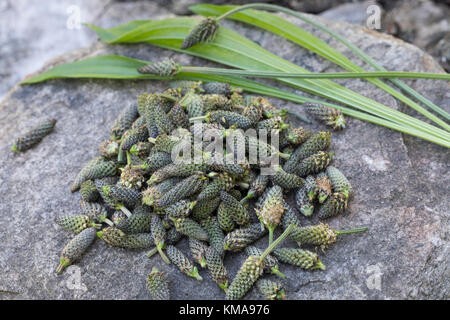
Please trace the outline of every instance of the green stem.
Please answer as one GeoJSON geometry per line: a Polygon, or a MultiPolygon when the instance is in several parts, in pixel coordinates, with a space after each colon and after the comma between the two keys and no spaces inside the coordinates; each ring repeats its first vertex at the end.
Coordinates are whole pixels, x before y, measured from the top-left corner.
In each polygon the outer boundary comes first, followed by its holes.
{"type": "MultiPolygon", "coordinates": [[[[349,42],[344,38],[319,23],[317,23],[310,19],[306,17],[297,14],[296,16],[300,19],[308,23],[327,33],[339,41],[354,52],[363,60],[375,69],[382,71],[386,71],[386,69],[380,65],[374,60],[369,56],[361,50],[349,42]]],[[[425,105],[448,120],[450,120],[450,114],[426,98],[406,84],[400,80],[394,79],[390,79],[390,81],[425,105]]]]}
{"type": "Polygon", "coordinates": [[[278,266],[276,267],[272,267],[271,269],[271,273],[281,278],[286,278],[286,274],[285,276],[281,271],[278,270],[278,266]]]}
{"type": "Polygon", "coordinates": [[[166,264],[170,265],[171,263],[171,262],[167,256],[165,254],[162,249],[164,245],[164,242],[161,243],[156,246],[156,248],[160,255],[162,259],[166,264]]]}
{"type": "Polygon", "coordinates": [[[197,267],[194,266],[192,269],[193,270],[188,271],[187,275],[192,277],[200,281],[201,281],[204,279],[199,275],[197,267]]]}
{"type": "Polygon", "coordinates": [[[106,218],[101,222],[103,222],[109,225],[110,226],[114,226],[114,224],[110,219],[106,218]]]}
{"type": "Polygon", "coordinates": [[[437,136],[432,135],[412,127],[404,125],[398,123],[382,117],[378,114],[373,115],[363,112],[355,110],[335,104],[316,99],[310,98],[259,83],[236,77],[226,77],[220,76],[214,77],[214,80],[209,79],[212,76],[197,74],[196,77],[187,77],[182,79],[188,80],[219,81],[228,83],[232,85],[241,87],[245,91],[274,97],[290,101],[301,104],[307,102],[318,103],[341,110],[346,115],[365,121],[382,126],[423,139],[428,141],[445,147],[450,148],[450,142],[437,136]]]}
{"type": "Polygon", "coordinates": [[[236,184],[240,187],[244,189],[248,189],[249,188],[249,184],[244,182],[239,182],[236,184]]]}
{"type": "Polygon", "coordinates": [[[280,244],[282,243],[291,232],[295,225],[294,224],[290,224],[282,234],[274,241],[273,241],[263,253],[260,257],[261,262],[262,261],[280,244]]]}
{"type": "Polygon", "coordinates": [[[268,229],[269,233],[269,247],[273,242],[273,236],[274,228],[269,227],[268,229]]]}
{"type": "Polygon", "coordinates": [[[127,165],[130,166],[132,162],[131,155],[132,154],[128,151],[126,151],[127,165]]]}
{"type": "Polygon", "coordinates": [[[120,205],[119,209],[129,218],[132,214],[124,205],[120,205]]]}
{"type": "Polygon", "coordinates": [[[207,119],[207,116],[199,116],[197,117],[193,117],[189,119],[189,122],[202,121],[207,119]]]}
{"type": "Polygon", "coordinates": [[[122,163],[126,162],[123,160],[125,160],[124,151],[123,149],[119,147],[118,157],[117,159],[118,163],[122,163]]]}
{"type": "MultiPolygon", "coordinates": [[[[385,71],[387,70],[384,68],[358,48],[331,30],[320,24],[292,10],[280,6],[260,3],[255,3],[237,7],[227,12],[216,18],[216,21],[223,19],[237,12],[253,8],[256,9],[261,9],[269,11],[278,11],[295,17],[327,33],[342,43],[354,52],[367,63],[378,70],[385,71]]],[[[435,122],[442,126],[443,122],[425,109],[386,84],[376,79],[374,79],[379,87],[392,95],[435,122]],[[435,121],[437,118],[438,122],[435,121]]],[[[450,115],[401,81],[393,78],[391,81],[392,82],[427,106],[447,119],[450,120],[450,115]]]]}
{"type": "Polygon", "coordinates": [[[364,78],[404,78],[421,79],[450,80],[450,74],[444,73],[425,73],[415,72],[393,71],[360,72],[345,72],[323,73],[299,73],[277,72],[267,72],[255,70],[244,70],[220,68],[197,67],[191,66],[182,66],[181,72],[190,73],[198,73],[231,76],[239,76],[259,78],[266,78],[270,79],[275,78],[287,78],[310,79],[350,79],[355,78],[359,79],[364,78]]]}
{"type": "Polygon", "coordinates": [[[286,159],[286,160],[290,158],[290,154],[279,152],[278,154],[281,158],[286,159]]]}
{"type": "Polygon", "coordinates": [[[333,230],[335,234],[335,235],[339,236],[337,235],[349,234],[363,232],[367,231],[369,229],[366,227],[362,227],[360,228],[351,229],[343,230],[333,230]]]}
{"type": "Polygon", "coordinates": [[[174,97],[169,95],[163,94],[158,94],[159,96],[164,98],[172,102],[176,102],[178,101],[177,98],[174,97]]]}
{"type": "Polygon", "coordinates": [[[158,251],[157,247],[154,248],[145,253],[145,255],[149,258],[156,254],[158,251]]]}

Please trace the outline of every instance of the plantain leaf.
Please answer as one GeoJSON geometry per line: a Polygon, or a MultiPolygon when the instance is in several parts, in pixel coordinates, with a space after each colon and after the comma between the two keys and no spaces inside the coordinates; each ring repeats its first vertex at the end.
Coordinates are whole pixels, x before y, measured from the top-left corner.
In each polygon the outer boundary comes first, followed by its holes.
{"type": "MultiPolygon", "coordinates": [[[[258,27],[283,37],[329,60],[350,71],[359,72],[364,72],[365,70],[354,63],[344,55],[339,52],[320,39],[305,30],[290,22],[274,14],[258,10],[247,9],[247,10],[233,14],[227,18],[258,27]]],[[[425,116],[450,132],[450,126],[439,118],[395,89],[379,79],[372,78],[366,80],[377,86],[425,116]]],[[[239,6],[221,6],[205,4],[191,6],[190,10],[200,15],[207,16],[219,16],[239,6]]],[[[450,119],[450,115],[427,99],[399,80],[392,79],[395,84],[438,113],[447,119],[450,119]]],[[[311,20],[294,12],[295,16],[307,22],[311,20]]],[[[365,60],[374,67],[378,66],[371,58],[367,57],[370,61],[365,60]]],[[[366,56],[361,50],[357,49],[356,52],[359,56],[363,55],[366,56]]],[[[341,39],[333,31],[328,32],[339,39],[341,39]]],[[[326,32],[326,27],[320,28],[326,32]]],[[[383,68],[379,67],[378,70],[386,70],[383,68]]],[[[317,23],[313,25],[319,27],[317,23]]],[[[355,48],[352,44],[351,49],[355,48]]],[[[288,12],[292,11],[288,9],[288,12]]]]}
{"type": "MultiPolygon", "coordinates": [[[[147,64],[149,62],[115,55],[103,55],[57,66],[43,73],[26,80],[21,84],[33,84],[51,79],[62,78],[92,78],[115,79],[146,79],[167,80],[167,78],[139,74],[136,69],[147,64]]],[[[173,79],[178,80],[191,80],[208,82],[213,81],[225,82],[249,92],[257,94],[271,96],[297,103],[311,102],[314,103],[321,103],[334,108],[340,109],[346,115],[376,124],[418,137],[428,141],[448,147],[450,147],[450,143],[444,140],[422,132],[416,129],[399,125],[397,123],[344,107],[315,99],[305,97],[270,86],[247,79],[233,76],[221,76],[206,74],[184,73],[182,72],[173,79]]]]}
{"type": "MultiPolygon", "coordinates": [[[[197,24],[199,20],[194,18],[171,18],[160,20],[150,20],[146,23],[141,22],[137,27],[131,23],[110,29],[93,28],[98,34],[101,40],[110,43],[131,43],[144,42],[168,49],[193,55],[234,67],[247,70],[293,72],[303,73],[308,71],[264,49],[252,41],[225,27],[220,27],[217,35],[214,41],[194,46],[187,50],[180,50],[181,43],[193,26],[197,24]]],[[[383,118],[397,123],[404,126],[409,126],[446,140],[450,141],[450,134],[443,130],[395,110],[346,88],[332,81],[323,79],[280,79],[279,81],[302,90],[383,118]]]]}
{"type": "Polygon", "coordinates": [[[58,78],[97,78],[120,79],[131,79],[160,78],[158,77],[151,77],[147,75],[142,75],[136,69],[149,63],[147,62],[116,55],[103,55],[105,56],[94,57],[74,62],[56,66],[48,71],[21,82],[24,84],[29,84],[41,82],[47,80],[58,78]]]}

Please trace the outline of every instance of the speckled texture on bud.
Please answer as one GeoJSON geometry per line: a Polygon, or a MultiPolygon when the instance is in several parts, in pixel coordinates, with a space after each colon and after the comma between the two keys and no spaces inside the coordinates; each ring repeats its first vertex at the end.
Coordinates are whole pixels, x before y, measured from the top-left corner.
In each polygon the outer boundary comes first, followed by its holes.
{"type": "Polygon", "coordinates": [[[197,198],[198,201],[209,200],[215,198],[219,196],[221,191],[229,191],[234,186],[234,182],[232,176],[225,172],[218,175],[211,183],[209,183],[207,187],[201,191],[197,198]]]}
{"type": "Polygon", "coordinates": [[[243,249],[249,245],[262,237],[267,231],[264,229],[262,230],[260,223],[254,223],[250,227],[242,228],[237,229],[227,234],[224,239],[224,250],[233,251],[239,251],[243,249]]]}
{"type": "Polygon", "coordinates": [[[82,212],[90,217],[90,218],[95,220],[99,222],[104,222],[108,215],[107,211],[105,207],[98,203],[92,202],[88,202],[84,200],[80,200],[80,207],[82,212]]]}
{"type": "Polygon", "coordinates": [[[213,111],[208,113],[206,117],[207,121],[211,122],[215,122],[220,124],[226,128],[233,126],[237,128],[243,129],[247,129],[252,126],[251,120],[244,116],[238,113],[231,111],[222,110],[213,111]]]}
{"type": "Polygon", "coordinates": [[[152,270],[147,277],[146,286],[148,291],[152,297],[153,300],[169,300],[170,298],[169,281],[167,276],[164,272],[160,272],[155,266],[152,270]]]}
{"type": "Polygon", "coordinates": [[[186,110],[188,113],[188,117],[190,118],[203,116],[204,114],[203,102],[200,95],[196,94],[193,92],[188,92],[179,102],[179,104],[183,106],[186,110]]]}
{"type": "Polygon", "coordinates": [[[166,179],[173,177],[188,177],[198,172],[207,172],[208,165],[201,163],[200,164],[194,163],[187,163],[179,162],[177,163],[172,163],[160,168],[152,174],[149,180],[149,183],[158,183],[166,179]]]}
{"type": "Polygon", "coordinates": [[[333,153],[328,153],[320,151],[302,160],[299,164],[295,169],[295,172],[300,176],[305,176],[311,174],[317,173],[325,170],[330,163],[333,155],[333,153]]]}
{"type": "Polygon", "coordinates": [[[150,219],[151,221],[151,216],[147,214],[134,214],[129,217],[130,218],[125,218],[120,221],[117,225],[117,228],[128,234],[141,233],[147,233],[151,231],[151,226],[150,219]]]}
{"type": "Polygon", "coordinates": [[[143,74],[148,74],[155,75],[163,77],[171,77],[177,74],[180,70],[181,66],[171,59],[163,59],[163,60],[152,63],[138,68],[138,71],[143,74]]]}
{"type": "Polygon", "coordinates": [[[295,174],[291,173],[288,173],[283,170],[282,167],[277,167],[275,170],[275,174],[271,176],[271,178],[272,182],[276,185],[278,185],[284,189],[293,189],[298,188],[304,185],[305,181],[300,177],[295,174]]]}
{"type": "Polygon", "coordinates": [[[93,181],[91,180],[87,180],[81,184],[80,189],[80,194],[83,200],[90,202],[94,202],[98,200],[99,196],[99,194],[95,185],[93,181]]]}
{"type": "Polygon", "coordinates": [[[228,193],[223,191],[221,192],[220,193],[220,198],[231,216],[234,222],[239,225],[245,225],[249,224],[250,220],[250,216],[249,212],[246,207],[245,207],[235,198],[228,193]]]}
{"type": "Polygon", "coordinates": [[[199,275],[198,270],[192,263],[182,252],[172,245],[168,245],[166,251],[167,255],[173,264],[179,268],[185,274],[198,280],[202,280],[202,277],[199,275]]]}
{"type": "Polygon", "coordinates": [[[133,122],[137,119],[139,115],[138,110],[138,106],[133,104],[124,108],[123,110],[115,122],[111,129],[111,135],[116,139],[120,139],[125,132],[126,131],[131,128],[133,122]]]}
{"type": "Polygon", "coordinates": [[[201,93],[205,91],[202,87],[202,82],[200,81],[180,80],[175,80],[170,82],[170,87],[179,90],[182,95],[184,95],[191,91],[195,92],[196,93],[201,93]]]}
{"type": "Polygon", "coordinates": [[[172,189],[179,181],[180,183],[180,179],[176,177],[165,180],[157,185],[153,185],[149,187],[145,190],[143,191],[143,195],[142,202],[147,205],[151,206],[157,203],[165,193],[172,189]]]}
{"type": "Polygon", "coordinates": [[[150,218],[151,229],[151,233],[154,240],[156,246],[158,246],[162,247],[166,238],[166,231],[159,216],[155,214],[153,214],[150,218]]]}
{"type": "Polygon", "coordinates": [[[75,215],[73,216],[67,215],[59,217],[58,216],[55,220],[56,225],[57,224],[66,231],[68,231],[77,234],[87,228],[101,226],[95,224],[88,215],[75,215]]]}
{"type": "Polygon", "coordinates": [[[123,151],[131,149],[133,145],[137,144],[139,142],[144,142],[148,139],[149,135],[148,129],[147,129],[146,125],[141,125],[141,126],[127,130],[124,134],[121,141],[120,148],[123,151]]]}
{"type": "Polygon", "coordinates": [[[284,287],[282,283],[278,281],[274,281],[266,279],[261,279],[257,281],[256,286],[263,297],[268,300],[284,300],[286,296],[285,288],[284,287]]]}
{"type": "Polygon", "coordinates": [[[129,207],[133,207],[137,204],[141,202],[142,196],[142,194],[136,189],[132,189],[115,185],[111,185],[113,186],[108,186],[104,187],[103,191],[106,192],[109,197],[111,197],[118,202],[122,202],[125,206],[129,207]]]}
{"type": "Polygon", "coordinates": [[[328,107],[320,104],[309,103],[305,103],[304,106],[307,112],[314,116],[317,119],[323,122],[327,125],[333,127],[334,130],[341,130],[345,128],[345,119],[341,111],[337,109],[328,107]]]}
{"type": "Polygon", "coordinates": [[[260,108],[265,118],[271,118],[276,116],[280,114],[280,110],[273,106],[272,104],[267,98],[259,96],[260,97],[256,97],[251,100],[251,104],[255,105],[259,108],[260,108]]]}
{"type": "Polygon", "coordinates": [[[274,250],[273,255],[277,257],[279,261],[301,267],[303,269],[307,270],[311,270],[320,269],[325,270],[325,267],[320,260],[317,254],[310,251],[297,248],[279,248],[274,250]]]}
{"type": "Polygon", "coordinates": [[[295,226],[300,226],[301,224],[296,211],[290,204],[285,201],[284,205],[286,209],[282,217],[282,224],[283,230],[286,230],[289,225],[292,224],[297,225],[295,226]]]}
{"type": "Polygon", "coordinates": [[[226,232],[231,232],[235,227],[235,223],[226,205],[225,205],[222,201],[217,209],[217,217],[219,225],[222,230],[226,232]]]}
{"type": "Polygon", "coordinates": [[[81,170],[76,177],[74,181],[71,186],[71,192],[74,192],[80,188],[81,184],[85,181],[90,179],[93,180],[116,175],[117,171],[117,167],[116,164],[110,161],[106,160],[102,157],[95,157],[86,164],[81,170]]]}
{"type": "Polygon", "coordinates": [[[314,211],[314,206],[313,202],[309,199],[306,188],[302,187],[302,188],[298,189],[295,196],[296,203],[299,210],[304,216],[308,217],[312,215],[314,211]]]}
{"type": "Polygon", "coordinates": [[[310,201],[314,201],[316,198],[318,194],[318,188],[316,180],[313,175],[310,175],[306,177],[305,182],[305,189],[308,197],[310,201]]]}
{"type": "Polygon", "coordinates": [[[256,125],[256,131],[265,129],[270,135],[271,130],[284,130],[288,128],[289,126],[288,124],[284,123],[281,117],[273,117],[273,118],[261,120],[256,125]]]}
{"type": "Polygon", "coordinates": [[[204,112],[208,112],[218,110],[229,111],[233,110],[232,109],[231,103],[228,98],[222,95],[216,94],[205,94],[201,96],[201,97],[203,104],[203,106],[204,112]]]}
{"type": "MultiPolygon", "coordinates": [[[[324,172],[317,174],[316,181],[318,192],[318,199],[319,203],[324,203],[327,198],[331,195],[332,191],[332,185],[331,181],[328,176],[327,173],[324,172]]],[[[327,168],[328,169],[331,167],[327,168]]]]}
{"type": "Polygon", "coordinates": [[[255,210],[259,219],[265,226],[269,231],[269,236],[273,234],[273,231],[278,225],[281,221],[281,217],[285,210],[282,190],[280,186],[272,186],[268,191],[265,197],[263,202],[255,210]]]}
{"type": "MultiPolygon", "coordinates": [[[[269,254],[270,255],[267,255],[263,262],[263,268],[265,272],[271,273],[285,279],[285,275],[279,271],[279,263],[277,259],[273,256],[269,254]]],[[[263,250],[260,249],[254,246],[249,246],[245,248],[245,251],[248,256],[260,256],[263,254],[263,250]]]]}
{"type": "Polygon", "coordinates": [[[324,204],[320,207],[319,212],[319,218],[323,219],[332,217],[340,214],[344,212],[347,207],[347,198],[345,194],[341,193],[334,193],[329,197],[328,197],[324,204]]]}
{"type": "Polygon", "coordinates": [[[146,171],[152,172],[172,163],[171,154],[169,153],[157,151],[152,150],[149,155],[145,161],[145,165],[144,166],[146,171]]]}
{"type": "Polygon", "coordinates": [[[119,141],[117,140],[110,139],[105,141],[104,141],[100,144],[98,149],[100,155],[106,158],[113,158],[117,156],[119,151],[119,141]]]}
{"type": "Polygon", "coordinates": [[[202,268],[206,268],[206,252],[208,248],[208,246],[203,242],[199,240],[193,238],[189,238],[189,246],[191,254],[193,260],[199,264],[202,268]]]}
{"type": "Polygon", "coordinates": [[[189,218],[175,218],[177,219],[173,219],[175,227],[177,231],[187,236],[195,239],[204,241],[208,241],[209,238],[207,233],[206,232],[198,223],[193,220],[189,218]]]}
{"type": "Polygon", "coordinates": [[[97,230],[96,228],[87,228],[82,231],[69,241],[63,249],[61,254],[60,263],[56,271],[57,273],[61,273],[66,267],[70,265],[81,257],[92,243],[94,241],[97,230]]]}
{"type": "Polygon", "coordinates": [[[206,218],[215,212],[221,202],[220,198],[213,198],[215,199],[206,200],[199,202],[198,201],[192,210],[192,216],[194,220],[200,221],[206,218]]]}
{"type": "Polygon", "coordinates": [[[184,107],[178,103],[175,103],[174,105],[167,115],[169,119],[175,128],[185,128],[189,127],[189,118],[186,112],[184,107]]]}
{"type": "Polygon", "coordinates": [[[184,218],[189,216],[193,208],[196,204],[196,202],[192,202],[187,200],[181,200],[171,205],[166,208],[165,209],[166,214],[168,214],[169,218],[184,218]]]}
{"type": "Polygon", "coordinates": [[[112,246],[115,246],[128,249],[144,249],[152,247],[154,244],[154,240],[151,234],[149,233],[126,234],[120,230],[116,228],[112,227],[108,227],[100,231],[96,235],[112,246]]]}
{"type": "Polygon", "coordinates": [[[307,139],[311,137],[312,133],[310,130],[307,130],[302,127],[299,127],[295,128],[288,128],[285,134],[286,139],[292,144],[294,145],[298,145],[304,143],[307,139]]]}
{"type": "Polygon", "coordinates": [[[97,231],[97,236],[107,243],[112,246],[119,246],[122,240],[126,235],[123,231],[115,227],[107,227],[98,232],[97,231]]]}
{"type": "Polygon", "coordinates": [[[201,225],[208,235],[210,246],[216,250],[222,257],[223,253],[223,243],[225,235],[220,227],[219,223],[216,216],[212,216],[202,220],[200,224],[202,224],[201,225]]]}
{"type": "Polygon", "coordinates": [[[56,123],[56,119],[50,119],[41,123],[37,126],[25,134],[21,137],[17,139],[11,149],[14,152],[23,152],[29,149],[40,142],[43,138],[52,132],[56,123]]]}
{"type": "Polygon", "coordinates": [[[353,189],[350,183],[343,173],[338,169],[335,167],[332,166],[328,167],[326,172],[332,184],[333,191],[336,192],[342,193],[347,196],[347,198],[351,197],[353,193],[353,189]]]}
{"type": "Polygon", "coordinates": [[[203,88],[206,94],[216,94],[228,96],[232,93],[232,89],[231,85],[227,83],[217,82],[210,82],[203,84],[203,88]]]}
{"type": "Polygon", "coordinates": [[[255,256],[249,256],[245,261],[239,270],[228,289],[226,293],[226,300],[236,300],[240,299],[247,293],[263,272],[263,264],[259,257],[255,256]]]}
{"type": "Polygon", "coordinates": [[[336,241],[336,233],[326,224],[321,223],[317,225],[301,227],[294,228],[290,235],[290,237],[300,245],[308,244],[311,245],[320,246],[323,250],[336,241]]]}
{"type": "Polygon", "coordinates": [[[248,119],[249,119],[252,124],[255,124],[262,119],[262,110],[258,104],[251,103],[243,109],[242,114],[244,116],[248,119]]]}
{"type": "Polygon", "coordinates": [[[226,291],[228,287],[229,283],[228,278],[227,271],[223,263],[221,254],[216,251],[213,247],[209,247],[206,251],[206,264],[210,275],[214,282],[222,289],[226,291]]]}
{"type": "Polygon", "coordinates": [[[153,146],[150,142],[144,141],[146,142],[139,142],[131,147],[130,152],[131,153],[135,155],[141,159],[145,159],[149,154],[149,153],[153,146]]]}
{"type": "Polygon", "coordinates": [[[127,188],[134,189],[139,189],[144,185],[145,181],[144,173],[142,169],[127,165],[122,170],[121,168],[120,184],[125,187],[127,188]]]}
{"type": "Polygon", "coordinates": [[[264,192],[265,191],[269,181],[269,175],[264,175],[260,174],[251,182],[250,187],[247,196],[247,198],[252,198],[261,196],[264,192]]]}
{"type": "Polygon", "coordinates": [[[286,162],[283,167],[284,171],[291,173],[295,172],[296,168],[300,161],[320,151],[326,150],[330,146],[331,140],[331,132],[320,132],[313,135],[309,138],[294,151],[290,157],[286,162]]]}
{"type": "Polygon", "coordinates": [[[153,150],[163,152],[170,154],[173,148],[179,143],[180,143],[180,139],[178,137],[176,138],[173,137],[165,134],[160,134],[154,141],[154,145],[153,150]]]}
{"type": "Polygon", "coordinates": [[[181,44],[181,49],[187,49],[197,44],[206,42],[213,41],[216,35],[219,28],[218,22],[213,18],[203,18],[198,24],[193,27],[187,36],[183,41],[182,46],[181,44]]]}
{"type": "Polygon", "coordinates": [[[178,183],[171,189],[164,194],[157,202],[158,206],[167,206],[176,202],[182,199],[189,197],[199,191],[204,183],[205,176],[196,174],[184,179],[178,183]]]}
{"type": "Polygon", "coordinates": [[[174,124],[171,122],[170,118],[159,101],[151,105],[147,110],[146,117],[147,123],[152,123],[156,126],[158,130],[158,134],[170,134],[175,128],[174,124]]]}

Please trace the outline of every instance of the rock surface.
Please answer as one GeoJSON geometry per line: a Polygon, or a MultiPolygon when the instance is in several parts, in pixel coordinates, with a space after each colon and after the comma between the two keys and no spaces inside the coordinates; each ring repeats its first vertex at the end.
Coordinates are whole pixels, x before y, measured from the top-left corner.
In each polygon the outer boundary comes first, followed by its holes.
{"type": "MultiPolygon", "coordinates": [[[[0,299],[149,299],[144,279],[154,265],[170,274],[174,299],[222,299],[224,295],[203,270],[204,281],[200,283],[179,273],[174,266],[167,266],[157,257],[146,259],[142,253],[112,248],[98,240],[80,262],[58,277],[55,272],[61,250],[70,237],[54,224],[54,218],[59,215],[79,213],[79,194],[70,194],[69,187],[81,167],[97,153],[97,145],[106,138],[114,120],[124,106],[134,102],[140,92],[163,90],[168,84],[154,81],[54,80],[42,84],[14,87],[0,107],[0,212],[0,299]],[[55,131],[34,148],[23,154],[13,155],[9,150],[14,139],[39,121],[50,117],[58,119],[55,131]]],[[[287,285],[288,299],[448,299],[450,286],[449,205],[449,153],[447,149],[377,126],[354,119],[348,119],[348,129],[333,135],[334,164],[347,174],[356,191],[347,214],[329,221],[333,228],[340,229],[363,225],[371,228],[366,234],[343,237],[325,253],[319,253],[328,270],[309,273],[283,264],[281,269],[288,277],[287,285]]],[[[330,22],[320,19],[391,70],[443,72],[437,63],[420,49],[399,40],[344,23],[330,22]]],[[[227,25],[285,58],[315,72],[342,70],[309,52],[273,35],[228,21],[227,25]]],[[[53,65],[89,56],[112,53],[148,60],[170,56],[185,64],[202,65],[204,61],[147,45],[107,45],[95,43],[88,48],[65,55],[47,64],[45,70],[53,65]]],[[[429,80],[410,81],[412,86],[448,111],[450,107],[447,83],[429,80]]],[[[338,80],[344,85],[389,106],[408,112],[406,108],[382,91],[361,80],[338,80]]],[[[98,24],[105,27],[137,18],[140,14],[129,4],[118,3],[107,7],[98,24]]],[[[245,257],[240,253],[228,255],[225,261],[229,273],[233,278],[245,257]]],[[[271,99],[280,107],[298,110],[299,105],[271,99]]],[[[349,56],[349,51],[322,34],[317,34],[349,56]]],[[[165,16],[163,10],[146,11],[153,18],[165,16]]],[[[318,130],[325,128],[316,122],[308,127],[318,130]]],[[[246,298],[260,298],[254,289],[246,298]]],[[[186,253],[187,245],[184,240],[179,246],[186,253]]],[[[304,225],[318,222],[314,219],[304,221],[304,225]]],[[[149,4],[140,2],[142,11],[149,4]]]]}

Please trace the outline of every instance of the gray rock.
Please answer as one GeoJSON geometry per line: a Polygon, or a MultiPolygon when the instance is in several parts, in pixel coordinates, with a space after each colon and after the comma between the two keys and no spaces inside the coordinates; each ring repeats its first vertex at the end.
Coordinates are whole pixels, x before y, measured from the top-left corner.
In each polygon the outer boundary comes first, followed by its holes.
{"type": "MultiPolygon", "coordinates": [[[[183,275],[172,266],[167,266],[157,256],[147,260],[142,253],[113,248],[97,240],[81,261],[60,276],[55,274],[60,252],[70,236],[58,228],[53,221],[57,215],[78,213],[79,194],[71,194],[68,188],[83,165],[97,154],[97,145],[108,137],[111,125],[124,106],[134,102],[139,93],[164,89],[168,83],[152,81],[54,80],[41,84],[15,87],[0,105],[0,191],[2,197],[0,204],[0,299],[148,299],[144,279],[154,265],[167,272],[172,281],[173,299],[224,299],[224,294],[210,279],[205,270],[200,271],[204,279],[201,283],[183,275]],[[34,148],[23,154],[13,155],[9,150],[14,139],[39,121],[50,117],[58,119],[55,131],[34,148]]],[[[306,272],[284,264],[281,269],[288,277],[287,283],[288,299],[448,299],[450,254],[449,238],[449,153],[446,149],[394,131],[353,119],[348,119],[348,129],[333,135],[334,165],[342,169],[354,186],[355,192],[347,214],[328,221],[333,228],[340,229],[366,225],[371,229],[365,234],[344,236],[324,253],[318,252],[327,267],[326,271],[306,272]]],[[[312,17],[326,23],[391,70],[443,72],[437,63],[421,50],[396,39],[344,23],[338,23],[312,17]]],[[[276,36],[227,21],[229,26],[276,53],[314,72],[342,70],[323,59],[276,36]]],[[[56,64],[111,52],[149,61],[170,56],[185,64],[204,65],[202,60],[143,44],[114,46],[95,43],[86,49],[66,54],[46,65],[44,70],[56,64]]],[[[410,81],[412,86],[446,109],[450,110],[448,83],[429,80],[410,81]]],[[[362,80],[338,80],[344,85],[391,107],[411,112],[387,94],[362,80]]],[[[110,19],[120,23],[137,17],[131,5],[119,3],[109,6],[100,19],[100,26],[110,26],[110,19]]],[[[244,253],[228,254],[224,261],[232,278],[245,258],[244,253]]],[[[278,106],[303,112],[299,106],[288,102],[272,99],[278,106]]],[[[331,45],[350,55],[347,50],[328,37],[320,34],[331,45]]],[[[325,128],[315,121],[309,128],[317,130],[325,128]]],[[[246,298],[260,298],[254,289],[246,298]]],[[[177,246],[187,254],[186,241],[177,246]]],[[[317,223],[314,217],[310,220],[302,219],[304,224],[317,223]]],[[[256,244],[262,248],[266,245],[266,238],[256,244]]],[[[159,11],[148,12],[151,17],[158,17],[159,11]]]]}
{"type": "Polygon", "coordinates": [[[63,0],[47,1],[45,6],[37,2],[32,2],[24,0],[0,0],[0,100],[9,89],[26,75],[43,66],[46,61],[65,52],[89,45],[96,38],[82,26],[82,22],[94,23],[111,0],[103,0],[87,1],[83,0],[75,1],[63,0]]]}
{"type": "Polygon", "coordinates": [[[386,32],[411,43],[425,50],[438,60],[448,73],[450,69],[448,61],[449,54],[448,49],[448,34],[450,34],[450,6],[430,0],[403,0],[395,2],[391,8],[383,19],[383,27],[386,32]]]}
{"type": "MultiPolygon", "coordinates": [[[[370,6],[376,5],[376,1],[368,0],[370,1],[358,2],[344,3],[320,13],[320,16],[327,19],[337,21],[343,21],[362,26],[366,26],[368,17],[374,13],[373,11],[369,11],[369,14],[367,11],[370,6]]],[[[378,7],[381,19],[381,16],[383,10],[380,5],[378,7]]]]}

